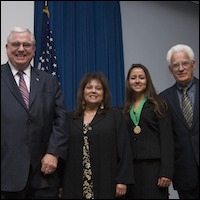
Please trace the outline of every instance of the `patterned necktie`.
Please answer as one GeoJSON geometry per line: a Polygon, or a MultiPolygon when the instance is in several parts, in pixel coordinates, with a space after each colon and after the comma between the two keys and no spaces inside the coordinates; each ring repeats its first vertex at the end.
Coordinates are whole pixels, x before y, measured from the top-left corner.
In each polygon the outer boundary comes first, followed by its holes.
{"type": "Polygon", "coordinates": [[[190,127],[192,126],[193,114],[192,104],[189,98],[188,93],[187,94],[188,89],[189,88],[185,87],[181,90],[183,90],[183,94],[182,105],[182,111],[185,118],[187,122],[190,127]]]}
{"type": "Polygon", "coordinates": [[[23,98],[27,107],[28,109],[29,107],[29,94],[25,81],[23,76],[24,72],[22,71],[18,71],[18,73],[17,73],[19,77],[19,88],[23,98]]]}

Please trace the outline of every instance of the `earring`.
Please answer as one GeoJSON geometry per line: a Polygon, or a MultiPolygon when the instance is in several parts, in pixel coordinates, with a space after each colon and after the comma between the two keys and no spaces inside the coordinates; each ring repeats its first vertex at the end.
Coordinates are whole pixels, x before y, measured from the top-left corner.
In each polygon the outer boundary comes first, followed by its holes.
{"type": "Polygon", "coordinates": [[[103,110],[104,108],[104,103],[102,102],[100,106],[100,109],[103,110]]]}
{"type": "Polygon", "coordinates": [[[82,104],[82,108],[84,111],[86,107],[85,106],[85,101],[83,99],[82,104]]]}

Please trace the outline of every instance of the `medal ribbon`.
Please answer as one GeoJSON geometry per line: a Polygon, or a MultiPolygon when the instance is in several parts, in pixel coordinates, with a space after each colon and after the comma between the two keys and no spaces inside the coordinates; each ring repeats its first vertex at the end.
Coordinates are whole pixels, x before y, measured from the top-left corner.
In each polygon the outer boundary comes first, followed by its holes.
{"type": "Polygon", "coordinates": [[[138,108],[137,109],[135,113],[134,112],[134,108],[133,104],[131,105],[130,112],[130,116],[136,127],[139,123],[140,117],[142,109],[144,104],[147,100],[147,99],[145,96],[140,103],[138,108]]]}

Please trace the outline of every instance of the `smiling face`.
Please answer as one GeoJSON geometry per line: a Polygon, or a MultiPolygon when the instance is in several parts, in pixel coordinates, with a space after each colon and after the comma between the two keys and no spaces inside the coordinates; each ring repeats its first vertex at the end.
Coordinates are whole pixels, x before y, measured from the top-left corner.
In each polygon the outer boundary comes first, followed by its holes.
{"type": "Polygon", "coordinates": [[[19,32],[21,33],[16,32],[14,33],[13,33],[9,41],[6,45],[7,54],[8,58],[13,66],[17,69],[19,70],[23,70],[26,69],[31,61],[35,54],[35,46],[32,41],[31,38],[30,34],[26,32],[19,32]]]}
{"type": "Polygon", "coordinates": [[[144,92],[146,88],[147,81],[145,73],[143,69],[139,67],[136,67],[132,69],[130,73],[129,80],[128,78],[130,88],[136,93],[144,93],[144,92]]]}
{"type": "Polygon", "coordinates": [[[183,85],[185,85],[192,80],[193,76],[193,72],[195,67],[195,62],[191,60],[190,59],[188,54],[184,51],[179,51],[181,52],[176,52],[172,55],[171,59],[171,63],[169,67],[170,72],[172,73],[174,77],[177,82],[183,85]]]}
{"type": "Polygon", "coordinates": [[[86,107],[98,107],[101,103],[103,99],[104,92],[102,84],[96,79],[92,79],[91,81],[87,83],[84,89],[84,97],[86,105],[86,107]]]}

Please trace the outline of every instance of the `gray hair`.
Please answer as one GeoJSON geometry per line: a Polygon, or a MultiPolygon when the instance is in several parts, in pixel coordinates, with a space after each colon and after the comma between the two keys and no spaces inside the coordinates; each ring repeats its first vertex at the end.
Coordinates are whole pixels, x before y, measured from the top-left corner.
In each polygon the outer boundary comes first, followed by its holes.
{"type": "Polygon", "coordinates": [[[24,33],[25,32],[29,34],[31,38],[31,40],[35,46],[35,38],[33,34],[29,29],[19,27],[15,27],[13,28],[12,28],[8,37],[7,38],[7,43],[9,43],[12,37],[13,33],[24,33]]]}
{"type": "Polygon", "coordinates": [[[176,52],[180,52],[183,51],[187,53],[190,59],[190,60],[195,61],[195,57],[194,52],[191,47],[188,46],[183,44],[178,44],[174,46],[169,49],[167,53],[166,59],[169,65],[171,64],[171,59],[172,55],[176,52]]]}

